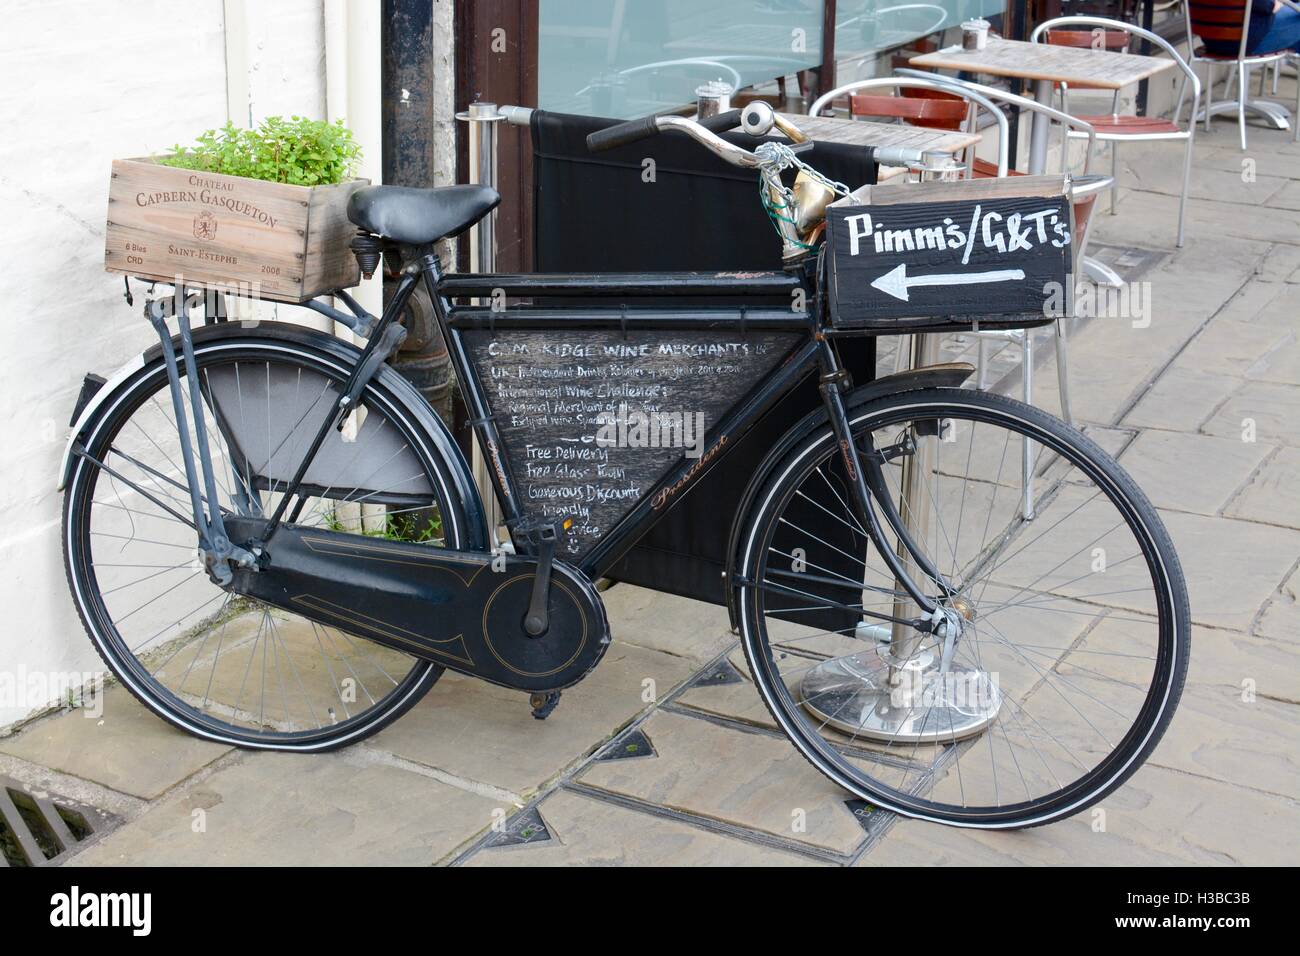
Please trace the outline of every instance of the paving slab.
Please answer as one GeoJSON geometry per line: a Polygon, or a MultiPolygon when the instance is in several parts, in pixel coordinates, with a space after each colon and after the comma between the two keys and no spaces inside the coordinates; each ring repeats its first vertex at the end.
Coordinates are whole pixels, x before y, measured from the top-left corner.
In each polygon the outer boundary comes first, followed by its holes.
{"type": "Polygon", "coordinates": [[[1198,429],[1214,412],[1228,395],[1245,383],[1243,378],[1184,367],[1166,369],[1122,420],[1127,425],[1190,432],[1198,429]]]}
{"type": "Polygon", "coordinates": [[[1277,243],[1272,246],[1268,255],[1257,270],[1258,280],[1279,285],[1279,296],[1287,291],[1284,284],[1292,273],[1300,268],[1300,245],[1277,243]]]}
{"type": "Polygon", "coordinates": [[[1215,515],[1249,479],[1257,467],[1275,449],[1259,443],[1247,443],[1234,439],[1165,431],[1148,430],[1142,433],[1125,451],[1119,461],[1157,507],[1215,515]]]}
{"type": "Polygon", "coordinates": [[[1300,532],[1220,517],[1210,517],[1163,510],[1161,515],[1173,539],[1187,581],[1193,622],[1248,632],[1256,614],[1300,554],[1300,532]]]}
{"type": "Polygon", "coordinates": [[[496,802],[406,770],[369,763],[347,752],[311,756],[253,753],[233,766],[222,768],[184,791],[169,797],[75,858],[76,865],[235,866],[271,865],[320,866],[431,865],[492,826],[496,802]]]}
{"type": "Polygon", "coordinates": [[[467,780],[498,787],[522,797],[535,792],[585,755],[591,753],[618,730],[691,675],[694,663],[668,654],[616,641],[598,666],[581,683],[564,692],[559,705],[544,722],[532,718],[527,695],[448,672],[422,701],[401,719],[368,741],[369,746],[467,780]]]}
{"type": "Polygon", "coordinates": [[[1300,253],[1300,248],[1278,243],[1268,245],[1266,252],[1255,267],[1255,276],[1226,304],[1215,318],[1220,319],[1245,322],[1255,322],[1280,299],[1289,298],[1286,285],[1280,281],[1267,281],[1262,277],[1271,269],[1287,269],[1288,273],[1283,273],[1283,278],[1296,266],[1290,265],[1293,261],[1300,265],[1300,255],[1292,256],[1277,250],[1294,250],[1300,253]]]}
{"type": "Polygon", "coordinates": [[[144,799],[155,798],[228,752],[232,748],[199,739],[172,727],[143,707],[123,687],[113,686],[103,692],[102,716],[94,718],[89,710],[78,709],[36,721],[16,735],[0,741],[1,752],[144,799]]]}
{"type": "Polygon", "coordinates": [[[865,840],[865,833],[846,805],[849,795],[812,768],[785,738],[724,727],[710,721],[659,710],[642,727],[659,756],[595,762],[578,776],[583,784],[658,805],[743,826],[841,854],[849,854],[865,840]]]}
{"type": "MultiPolygon", "coordinates": [[[[1300,704],[1300,644],[1222,630],[1193,628],[1188,683],[1223,687],[1294,705],[1300,704]]],[[[1288,712],[1290,721],[1300,720],[1300,713],[1288,712]]]]}
{"type": "Polygon", "coordinates": [[[1267,459],[1230,501],[1224,511],[1227,516],[1300,529],[1300,448],[1280,448],[1267,459]]]}
{"type": "MultiPolygon", "coordinates": [[[[1192,660],[1201,657],[1184,691],[1173,720],[1147,763],[1284,796],[1300,792],[1300,707],[1284,698],[1295,689],[1293,682],[1267,680],[1269,667],[1296,664],[1296,657],[1276,642],[1232,643],[1214,639],[1228,633],[1198,629],[1193,636],[1192,660]]],[[[1152,679],[1154,644],[1143,639],[1136,623],[1121,619],[1101,622],[1055,669],[1053,693],[1036,693],[1029,702],[1036,720],[1053,731],[1051,739],[1076,753],[1100,755],[1112,749],[1111,743],[1128,727],[1152,679]]]]}
{"type": "MultiPolygon", "coordinates": [[[[1237,144],[1226,146],[1204,145],[1199,138],[1204,131],[1202,126],[1197,131],[1198,137],[1194,150],[1194,165],[1240,173],[1246,169],[1247,162],[1253,162],[1255,173],[1284,182],[1295,175],[1295,171],[1284,157],[1272,153],[1252,149],[1249,153],[1243,153],[1237,144]]],[[[1155,142],[1145,146],[1161,145],[1155,142]]]]}
{"type": "MultiPolygon", "coordinates": [[[[1151,283],[1149,325],[1134,328],[1131,318],[1096,318],[1085,324],[1071,340],[1069,353],[1072,408],[1077,420],[1109,425],[1141,396],[1158,373],[1163,370],[1214,312],[1236,292],[1241,280],[1204,280],[1204,273],[1192,281],[1184,271],[1162,266],[1143,277],[1151,283]]],[[[1049,356],[1038,378],[1054,380],[1054,358],[1049,356]]]]}
{"type": "Polygon", "coordinates": [[[1278,836],[1300,828],[1300,805],[1293,800],[1153,766],[1145,766],[1097,807],[1050,826],[1012,832],[961,830],[901,819],[858,863],[865,866],[937,865],[1028,865],[1075,866],[1085,863],[1108,866],[1219,865],[1295,865],[1294,844],[1278,836]]]}
{"type": "Polygon", "coordinates": [[[1297,327],[1297,309],[1295,284],[1300,282],[1300,267],[1291,276],[1287,283],[1281,285],[1284,292],[1259,309],[1247,320],[1255,323],[1276,325],[1294,331],[1297,327]]]}
{"type": "Polygon", "coordinates": [[[1149,758],[1147,763],[1290,798],[1300,794],[1300,706],[1277,701],[1237,688],[1196,683],[1187,685],[1166,735],[1149,758]]]}
{"type": "MultiPolygon", "coordinates": [[[[1177,343],[1171,343],[1164,348],[1149,349],[1140,334],[1151,330],[1129,330],[1114,337],[1098,333],[1086,326],[1076,341],[1070,343],[1069,365],[1072,413],[1076,422],[1110,425],[1143,393],[1145,387],[1177,349],[1177,343]],[[1122,340],[1124,345],[1117,348],[1115,338],[1122,340]]],[[[1055,381],[1055,361],[1050,358],[1039,377],[1055,381]]]]}
{"type": "Polygon", "coordinates": [[[1300,406],[1300,387],[1269,382],[1248,382],[1228,399],[1202,428],[1208,434],[1241,437],[1250,425],[1254,427],[1255,441],[1300,447],[1300,416],[1296,411],[1300,406]]]}
{"type": "Polygon", "coordinates": [[[1296,569],[1280,587],[1277,593],[1270,600],[1260,617],[1256,626],[1256,632],[1263,636],[1300,644],[1300,569],[1296,569]]]}
{"type": "Polygon", "coordinates": [[[710,660],[735,643],[737,637],[731,633],[727,609],[723,606],[693,600],[624,583],[620,583],[601,593],[615,639],[657,650],[701,663],[710,660]]]}
{"type": "Polygon", "coordinates": [[[817,866],[817,860],[716,833],[692,825],[568,791],[558,791],[541,802],[538,808],[552,839],[509,846],[488,847],[477,850],[463,865],[474,867],[629,866],[717,867],[722,866],[817,866]]]}
{"type": "Polygon", "coordinates": [[[1109,427],[1093,424],[1086,424],[1082,429],[1086,435],[1099,445],[1111,456],[1118,458],[1136,437],[1137,433],[1135,429],[1109,427]]]}
{"type": "Polygon", "coordinates": [[[1271,353],[1294,340],[1294,333],[1273,325],[1229,320],[1216,317],[1179,355],[1172,367],[1248,377],[1253,367],[1271,353]]]}
{"type": "MultiPolygon", "coordinates": [[[[1198,241],[1221,242],[1225,240],[1295,243],[1300,225],[1300,211],[1283,209],[1264,204],[1251,206],[1247,215],[1235,204],[1191,197],[1188,202],[1187,243],[1198,241]]],[[[1159,193],[1129,190],[1124,192],[1118,216],[1098,215],[1093,222],[1093,240],[1161,248],[1174,248],[1178,210],[1178,197],[1159,193]]]]}
{"type": "MultiPolygon", "coordinates": [[[[1167,268],[1191,277],[1198,274],[1219,276],[1222,281],[1237,282],[1237,290],[1222,307],[1221,311],[1228,309],[1240,296],[1245,285],[1249,282],[1279,243],[1266,240],[1238,237],[1203,237],[1199,235],[1190,238],[1182,248],[1174,250],[1166,262],[1167,268]]],[[[1224,315],[1229,318],[1243,318],[1238,315],[1224,315]]]]}
{"type": "MultiPolygon", "coordinates": [[[[1191,198],[1247,205],[1258,205],[1270,201],[1270,197],[1284,190],[1290,181],[1284,175],[1272,175],[1259,169],[1257,162],[1251,178],[1244,175],[1241,158],[1234,166],[1229,157],[1217,150],[1196,154],[1195,148],[1189,194],[1191,198]]],[[[1186,149],[1183,142],[1155,142],[1146,144],[1148,148],[1133,154],[1130,146],[1120,151],[1120,182],[1130,189],[1180,196],[1183,189],[1183,155],[1186,149]],[[1163,158],[1150,147],[1163,146],[1163,158]]],[[[1283,172],[1279,163],[1276,172],[1283,172]]]]}
{"type": "Polygon", "coordinates": [[[1300,181],[1292,180],[1283,184],[1269,199],[1270,203],[1284,209],[1300,210],[1300,181]]]}
{"type": "MultiPolygon", "coordinates": [[[[1300,341],[1296,340],[1294,331],[1290,331],[1291,339],[1287,342],[1263,356],[1247,370],[1247,376],[1254,381],[1263,381],[1295,385],[1300,383],[1300,341]]],[[[1293,320],[1293,329],[1300,329],[1300,315],[1293,320]]]]}
{"type": "MultiPolygon", "coordinates": [[[[1300,643],[1291,643],[1229,630],[1192,627],[1188,684],[1227,689],[1238,694],[1248,693],[1285,703],[1300,703],[1300,643]]],[[[1076,650],[1074,660],[1096,672],[1120,681],[1149,683],[1152,667],[1146,632],[1133,621],[1122,620],[1119,615],[1110,615],[1091,629],[1076,650]]]]}
{"type": "Polygon", "coordinates": [[[677,703],[704,713],[716,715],[775,730],[776,724],[753,683],[743,650],[737,649],[728,655],[727,662],[734,676],[729,682],[702,680],[692,685],[677,698],[677,703]]]}

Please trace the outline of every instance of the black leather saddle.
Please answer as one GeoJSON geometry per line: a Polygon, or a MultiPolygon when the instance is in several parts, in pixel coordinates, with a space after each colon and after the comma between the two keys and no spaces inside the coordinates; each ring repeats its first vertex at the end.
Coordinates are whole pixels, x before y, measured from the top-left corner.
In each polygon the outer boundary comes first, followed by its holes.
{"type": "Polygon", "coordinates": [[[501,196],[491,187],[476,185],[460,185],[431,188],[420,188],[389,185],[377,185],[357,189],[350,196],[347,210],[350,221],[365,231],[405,244],[424,245],[446,237],[458,235],[475,223],[499,204],[501,196]]]}

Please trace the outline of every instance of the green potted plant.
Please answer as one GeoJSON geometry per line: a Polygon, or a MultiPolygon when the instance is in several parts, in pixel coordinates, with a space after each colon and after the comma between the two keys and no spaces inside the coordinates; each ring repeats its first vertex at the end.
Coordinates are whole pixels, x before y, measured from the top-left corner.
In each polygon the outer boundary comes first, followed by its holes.
{"type": "Polygon", "coordinates": [[[367,180],[353,178],[361,151],[342,122],[331,123],[296,117],[270,117],[254,129],[238,129],[231,124],[201,134],[191,147],[176,146],[170,154],[147,158],[114,160],[110,182],[105,264],[109,271],[168,281],[238,288],[245,294],[298,303],[327,291],[358,284],[360,274],[348,244],[355,231],[345,216],[348,195],[367,180]]]}

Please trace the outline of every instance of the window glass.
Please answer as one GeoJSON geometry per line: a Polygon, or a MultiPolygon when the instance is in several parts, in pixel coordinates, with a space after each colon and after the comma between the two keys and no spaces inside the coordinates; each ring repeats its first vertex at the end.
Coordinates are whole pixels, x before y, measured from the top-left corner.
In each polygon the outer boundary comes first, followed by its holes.
{"type": "Polygon", "coordinates": [[[870,55],[882,50],[900,46],[923,36],[958,25],[965,20],[1002,14],[1006,0],[837,0],[836,15],[835,52],[837,61],[870,55]]]}
{"type": "Polygon", "coordinates": [[[696,88],[706,81],[720,78],[742,88],[820,65],[823,0],[539,0],[538,105],[546,110],[619,118],[635,117],[694,101],[696,88]]]}

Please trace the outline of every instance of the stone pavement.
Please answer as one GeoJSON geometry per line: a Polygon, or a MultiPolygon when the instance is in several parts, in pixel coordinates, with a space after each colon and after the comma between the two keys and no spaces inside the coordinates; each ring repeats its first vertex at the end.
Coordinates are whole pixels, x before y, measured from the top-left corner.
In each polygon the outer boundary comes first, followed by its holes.
{"type": "MultiPolygon", "coordinates": [[[[1180,147],[1158,143],[1124,148],[1119,216],[1096,216],[1093,250],[1149,287],[1150,324],[1100,318],[1082,322],[1070,341],[1075,411],[1090,433],[1124,462],[1163,513],[1187,573],[1195,625],[1190,679],[1165,741],[1130,782],[1107,800],[1104,831],[1090,812],[1053,826],[1017,833],[970,832],[903,820],[860,805],[812,769],[774,729],[750,685],[724,610],[619,584],[605,593],[616,642],[599,668],[542,724],[531,719],[525,697],[447,674],[412,712],[372,740],[337,754],[303,757],[238,752],[191,739],[150,716],[118,688],[109,691],[99,720],[75,711],[38,720],[0,743],[0,775],[109,811],[120,824],[72,858],[77,864],[460,864],[474,866],[581,864],[791,865],[1293,863],[1300,820],[1300,261],[1300,148],[1286,134],[1254,127],[1248,154],[1236,149],[1234,124],[1222,119],[1199,136],[1187,244],[1174,249],[1180,147]]],[[[1051,357],[1040,366],[1036,402],[1057,409],[1051,357]]],[[[1010,349],[993,364],[1001,388],[1017,387],[1010,349]]],[[[1294,80],[1284,80],[1279,100],[1294,103],[1294,80]]],[[[970,351],[970,340],[952,339],[948,352],[970,351]]]]}

